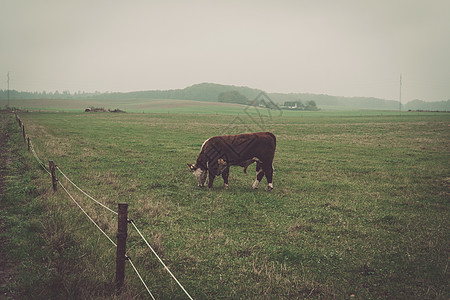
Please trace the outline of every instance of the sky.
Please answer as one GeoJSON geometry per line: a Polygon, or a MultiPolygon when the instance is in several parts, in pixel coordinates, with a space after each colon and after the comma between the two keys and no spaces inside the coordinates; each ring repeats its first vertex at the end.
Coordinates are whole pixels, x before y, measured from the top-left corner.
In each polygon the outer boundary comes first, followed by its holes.
{"type": "Polygon", "coordinates": [[[10,73],[10,89],[22,91],[118,92],[177,89],[204,82],[208,82],[256,88],[272,93],[310,93],[352,97],[356,96],[375,97],[398,101],[400,97],[400,73],[402,103],[417,99],[428,101],[441,101],[450,99],[450,1],[446,0],[296,0],[244,0],[236,1],[168,0],[164,1],[144,0],[119,1],[115,0],[0,0],[0,89],[7,89],[7,74],[10,73]]]}

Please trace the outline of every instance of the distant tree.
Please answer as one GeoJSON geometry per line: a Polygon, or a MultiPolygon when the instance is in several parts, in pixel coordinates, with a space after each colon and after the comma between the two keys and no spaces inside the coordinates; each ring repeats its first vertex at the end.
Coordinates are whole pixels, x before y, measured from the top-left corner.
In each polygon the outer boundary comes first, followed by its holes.
{"type": "Polygon", "coordinates": [[[221,92],[218,96],[218,101],[221,102],[231,103],[244,104],[248,104],[250,103],[249,99],[245,96],[234,90],[235,91],[231,91],[221,92]]]}
{"type": "Polygon", "coordinates": [[[305,106],[303,102],[299,100],[298,102],[297,100],[297,109],[301,110],[305,110],[305,106]]]}
{"type": "Polygon", "coordinates": [[[316,111],[319,110],[316,105],[315,101],[311,100],[306,102],[304,110],[312,111],[316,111]]]}
{"type": "Polygon", "coordinates": [[[287,107],[295,107],[296,103],[295,101],[285,101],[284,106],[287,107]]]}

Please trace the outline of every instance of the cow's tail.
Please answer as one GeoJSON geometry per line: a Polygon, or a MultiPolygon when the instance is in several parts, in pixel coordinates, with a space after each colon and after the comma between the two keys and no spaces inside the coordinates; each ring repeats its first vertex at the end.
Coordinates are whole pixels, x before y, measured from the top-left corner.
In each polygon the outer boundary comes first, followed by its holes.
{"type": "MultiPolygon", "coordinates": [[[[272,137],[274,144],[274,152],[276,148],[276,138],[274,134],[270,132],[267,132],[268,135],[272,137]]],[[[272,162],[272,168],[274,171],[274,166],[272,162]]]]}
{"type": "Polygon", "coordinates": [[[275,147],[276,147],[276,138],[274,134],[270,132],[267,132],[268,135],[271,136],[272,140],[273,139],[275,147]]]}

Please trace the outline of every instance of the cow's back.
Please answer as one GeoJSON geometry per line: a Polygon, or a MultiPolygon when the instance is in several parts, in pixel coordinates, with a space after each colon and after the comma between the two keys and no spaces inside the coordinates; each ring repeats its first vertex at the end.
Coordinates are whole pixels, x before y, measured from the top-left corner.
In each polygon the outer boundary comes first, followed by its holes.
{"type": "Polygon", "coordinates": [[[248,160],[256,157],[262,161],[266,160],[272,162],[276,147],[276,136],[269,132],[258,132],[256,133],[234,135],[216,136],[211,138],[205,142],[202,148],[202,152],[210,159],[207,160],[214,160],[219,157],[224,159],[233,164],[248,160]]]}

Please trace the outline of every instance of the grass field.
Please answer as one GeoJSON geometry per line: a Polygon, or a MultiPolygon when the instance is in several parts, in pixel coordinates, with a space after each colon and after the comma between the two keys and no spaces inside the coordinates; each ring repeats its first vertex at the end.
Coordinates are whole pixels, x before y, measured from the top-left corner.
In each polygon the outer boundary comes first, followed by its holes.
{"type": "MultiPolygon", "coordinates": [[[[204,114],[177,113],[125,114],[68,112],[64,113],[25,113],[19,114],[42,161],[52,160],[78,185],[98,200],[115,209],[120,201],[129,203],[129,214],[178,279],[195,299],[270,299],[291,298],[336,299],[446,299],[450,297],[448,267],[450,243],[449,195],[450,191],[450,114],[384,112],[288,113],[266,116],[255,111],[218,114],[205,107],[204,114]],[[222,189],[222,180],[217,179],[212,190],[198,188],[186,164],[194,162],[204,140],[215,135],[259,130],[271,131],[278,137],[275,159],[274,190],[269,194],[261,185],[259,190],[251,190],[254,166],[245,175],[240,168],[231,168],[229,190],[222,189]]],[[[115,250],[61,190],[53,194],[49,179],[30,154],[26,154],[33,176],[34,195],[51,217],[39,225],[46,243],[43,247],[50,250],[45,260],[50,268],[28,292],[46,294],[51,283],[59,287],[59,297],[113,297],[115,250]]],[[[187,298],[133,231],[129,231],[130,255],[157,299],[187,298]]],[[[115,236],[116,219],[75,191],[70,189],[105,230],[115,236]]],[[[123,298],[145,298],[147,294],[131,268],[127,266],[127,290],[123,298]]],[[[21,272],[28,272],[25,264],[21,272]]]]}
{"type": "MultiPolygon", "coordinates": [[[[186,100],[152,99],[140,98],[135,99],[79,99],[75,100],[71,99],[15,99],[10,101],[10,107],[15,107],[23,110],[40,111],[76,112],[83,111],[87,108],[91,107],[95,107],[113,110],[117,108],[124,111],[134,113],[187,113],[232,114],[236,114],[241,112],[245,106],[236,104],[213,102],[186,100]]],[[[0,100],[0,107],[5,107],[7,104],[7,100],[0,100]]]]}

